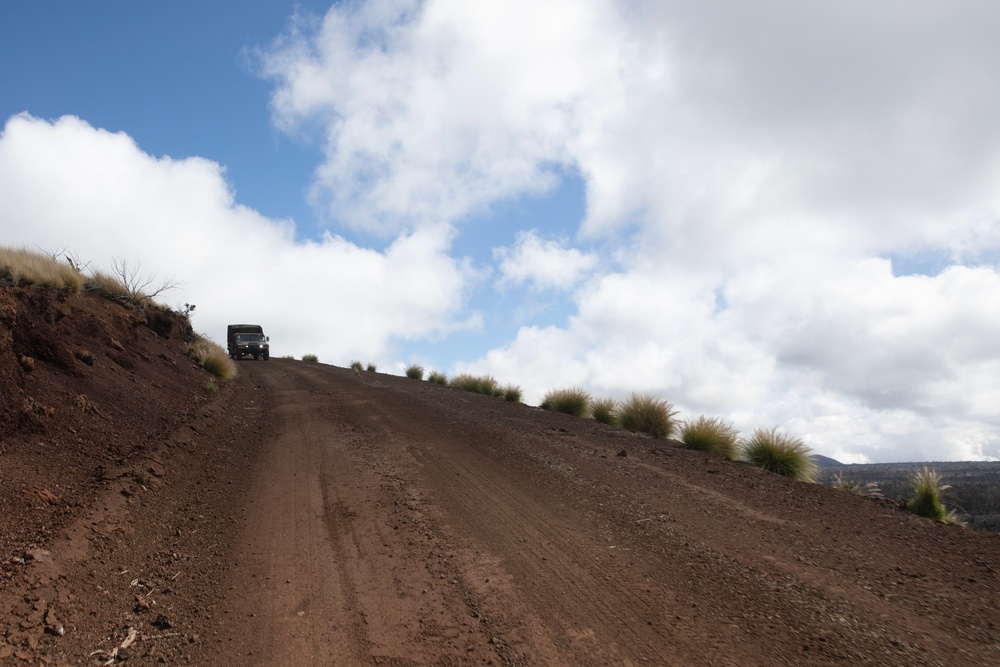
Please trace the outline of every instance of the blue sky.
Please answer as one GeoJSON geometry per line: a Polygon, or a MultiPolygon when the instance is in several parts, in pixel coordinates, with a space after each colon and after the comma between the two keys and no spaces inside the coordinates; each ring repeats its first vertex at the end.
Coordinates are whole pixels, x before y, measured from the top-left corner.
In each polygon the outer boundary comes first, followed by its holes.
{"type": "Polygon", "coordinates": [[[0,12],[0,76],[4,86],[0,98],[0,113],[5,119],[24,110],[40,118],[54,119],[70,113],[97,127],[128,133],[146,153],[176,157],[204,156],[223,164],[241,202],[271,217],[294,217],[304,235],[315,234],[314,216],[302,197],[312,171],[321,156],[316,146],[273,129],[268,103],[272,86],[253,72],[252,49],[270,44],[296,10],[324,13],[330,3],[269,2],[265,0],[204,2],[188,0],[167,3],[115,1],[88,3],[43,0],[29,3],[8,3],[0,12]]]}
{"type": "Polygon", "coordinates": [[[7,3],[0,13],[0,239],[11,245],[67,250],[103,269],[116,257],[139,261],[149,273],[183,280],[168,304],[197,303],[195,326],[218,340],[227,321],[261,321],[280,355],[312,353],[339,366],[358,359],[399,374],[411,362],[449,373],[486,373],[522,386],[530,404],[554,387],[582,386],[600,398],[649,392],[675,403],[684,418],[720,415],[743,431],[778,426],[821,453],[848,462],[1000,458],[1000,279],[996,258],[1000,242],[1000,85],[995,76],[1000,9],[981,2],[840,3],[823,5],[793,1],[619,2],[608,0],[370,0],[350,3],[212,2],[7,3]]]}

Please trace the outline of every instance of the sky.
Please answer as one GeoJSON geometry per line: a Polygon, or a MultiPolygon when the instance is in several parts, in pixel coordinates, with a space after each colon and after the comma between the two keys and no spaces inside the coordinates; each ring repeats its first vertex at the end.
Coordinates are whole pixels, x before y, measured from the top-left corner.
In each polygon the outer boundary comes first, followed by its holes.
{"type": "Polygon", "coordinates": [[[844,463],[1000,459],[1000,140],[1000,5],[979,0],[866,2],[606,0],[359,0],[347,2],[244,0],[149,2],[4,2],[0,20],[0,244],[67,253],[100,271],[125,258],[154,280],[181,282],[161,299],[169,306],[195,304],[194,327],[223,345],[227,322],[260,322],[270,337],[274,356],[317,354],[321,362],[345,366],[355,359],[398,375],[413,363],[449,374],[486,374],[521,387],[533,406],[551,389],[581,387],[600,399],[650,393],[675,405],[680,418],[721,417],[745,432],[775,428],[844,463]]]}

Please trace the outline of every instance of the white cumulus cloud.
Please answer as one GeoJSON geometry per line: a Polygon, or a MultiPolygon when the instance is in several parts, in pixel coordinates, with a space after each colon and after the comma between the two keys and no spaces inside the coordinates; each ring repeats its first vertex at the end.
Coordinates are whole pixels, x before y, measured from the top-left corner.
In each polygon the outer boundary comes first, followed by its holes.
{"type": "Polygon", "coordinates": [[[577,234],[604,249],[600,255],[546,240],[544,225],[495,254],[501,286],[523,283],[568,289],[575,313],[559,324],[525,325],[513,340],[455,368],[484,371],[523,383],[530,401],[551,387],[577,384],[620,397],[635,389],[661,392],[690,413],[719,413],[746,428],[779,424],[798,431],[823,452],[852,460],[1000,457],[1000,422],[996,414],[997,264],[1000,241],[1000,88],[991,66],[1000,60],[1000,43],[987,27],[1000,22],[1000,8],[986,3],[871,3],[854,0],[823,5],[782,0],[750,5],[736,1],[621,3],[598,0],[530,2],[430,0],[336,5],[319,21],[290,30],[262,62],[275,83],[275,119],[286,130],[320,124],[327,152],[313,190],[341,220],[373,230],[419,227],[428,219],[464,220],[494,203],[547,192],[563,172],[579,173],[586,188],[586,210],[577,234]]]}
{"type": "Polygon", "coordinates": [[[565,290],[574,287],[586,273],[595,268],[599,260],[596,255],[583,252],[575,248],[567,248],[564,243],[553,240],[543,241],[535,230],[518,232],[514,248],[495,248],[493,252],[495,259],[499,260],[500,277],[498,285],[529,283],[536,288],[543,289],[547,288],[565,290]]]}
{"type": "Polygon", "coordinates": [[[194,326],[224,344],[226,323],[259,321],[271,337],[275,355],[315,353],[320,359],[344,365],[354,357],[386,362],[396,359],[398,340],[447,333],[476,320],[462,312],[467,267],[448,256],[453,232],[447,225],[429,225],[397,237],[383,252],[362,248],[330,233],[313,242],[296,242],[292,221],[269,219],[235,202],[221,166],[202,157],[177,160],[145,154],[128,135],[100,130],[73,116],[50,122],[23,115],[9,119],[0,138],[0,228],[5,243],[53,251],[65,248],[95,268],[108,269],[113,257],[138,263],[144,273],[161,278],[176,276],[183,289],[162,295],[171,304],[195,303],[194,326]]]}

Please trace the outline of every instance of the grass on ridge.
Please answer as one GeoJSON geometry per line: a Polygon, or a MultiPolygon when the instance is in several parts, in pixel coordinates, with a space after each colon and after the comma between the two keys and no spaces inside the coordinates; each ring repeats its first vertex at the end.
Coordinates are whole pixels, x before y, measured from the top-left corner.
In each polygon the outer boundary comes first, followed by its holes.
{"type": "Polygon", "coordinates": [[[630,431],[644,433],[656,438],[670,438],[675,432],[677,425],[675,420],[676,412],[671,404],[650,394],[633,394],[622,403],[618,410],[617,420],[620,426],[630,431]]]}
{"type": "Polygon", "coordinates": [[[318,356],[314,354],[303,354],[301,361],[306,362],[314,363],[318,362],[318,356]]]}
{"type": "Polygon", "coordinates": [[[591,398],[590,394],[583,389],[574,387],[567,389],[550,390],[544,397],[540,407],[545,410],[560,412],[578,417],[585,417],[589,416],[591,398]]]}
{"type": "Polygon", "coordinates": [[[415,363],[406,368],[405,373],[406,377],[413,379],[422,380],[424,373],[424,368],[420,365],[415,363]]]}
{"type": "Polygon", "coordinates": [[[946,510],[943,500],[943,493],[952,487],[943,483],[937,471],[925,467],[922,471],[916,472],[913,478],[914,496],[907,502],[906,509],[918,515],[946,523],[954,523],[954,517],[946,510]]]}
{"type": "Polygon", "coordinates": [[[502,390],[497,380],[491,376],[476,376],[469,374],[461,374],[453,377],[448,383],[448,386],[460,390],[492,396],[502,395],[502,390]]]}
{"type": "Polygon", "coordinates": [[[705,416],[701,416],[695,420],[685,422],[680,429],[680,439],[687,448],[711,453],[720,454],[731,460],[737,459],[739,455],[739,433],[732,425],[725,422],[720,418],[709,418],[705,416]]]}
{"type": "Polygon", "coordinates": [[[607,398],[596,399],[591,402],[591,414],[592,418],[600,423],[611,425],[615,423],[616,419],[618,404],[614,399],[607,398]]]}
{"type": "Polygon", "coordinates": [[[86,278],[68,262],[61,262],[53,257],[40,252],[19,248],[8,248],[0,247],[0,284],[6,279],[16,285],[38,285],[77,293],[85,286],[86,278]]]}
{"type": "Polygon", "coordinates": [[[508,402],[520,403],[522,399],[522,389],[520,386],[512,384],[508,384],[503,388],[502,392],[504,400],[508,402]]]}
{"type": "Polygon", "coordinates": [[[842,473],[836,473],[830,488],[858,495],[874,498],[882,498],[884,497],[878,483],[874,481],[863,484],[851,479],[844,477],[842,473]]]}
{"type": "Polygon", "coordinates": [[[86,279],[86,288],[105,298],[125,304],[132,303],[132,295],[126,286],[118,277],[106,272],[98,270],[94,270],[89,278],[86,279]]]}
{"type": "Polygon", "coordinates": [[[810,449],[799,439],[786,434],[778,433],[777,428],[769,430],[758,427],[743,445],[742,456],[748,462],[771,472],[805,482],[815,482],[818,468],[810,455],[810,449]]]}
{"type": "Polygon", "coordinates": [[[224,380],[234,377],[237,373],[237,367],[224,348],[199,334],[194,334],[194,342],[188,347],[188,354],[200,365],[214,376],[224,380]]]}

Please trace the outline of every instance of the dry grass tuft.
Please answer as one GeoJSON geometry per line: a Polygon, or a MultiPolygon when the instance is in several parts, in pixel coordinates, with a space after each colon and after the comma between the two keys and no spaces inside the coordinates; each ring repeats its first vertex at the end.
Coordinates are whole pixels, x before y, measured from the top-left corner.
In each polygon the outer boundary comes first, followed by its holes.
{"type": "Polygon", "coordinates": [[[859,482],[845,478],[841,473],[837,473],[834,478],[831,488],[861,496],[865,496],[873,498],[884,498],[878,483],[873,481],[863,484],[859,482]]]}
{"type": "Polygon", "coordinates": [[[422,380],[424,373],[424,369],[421,365],[417,364],[413,364],[406,368],[405,373],[406,377],[413,379],[422,380]]]}
{"type": "Polygon", "coordinates": [[[237,375],[237,367],[224,348],[201,335],[195,334],[194,340],[189,347],[188,354],[200,365],[213,375],[223,380],[229,379],[237,375]]]}
{"type": "Polygon", "coordinates": [[[454,377],[449,381],[448,386],[460,390],[492,396],[496,396],[503,392],[497,380],[491,376],[476,376],[469,374],[461,374],[454,377]]]}
{"type": "Polygon", "coordinates": [[[742,454],[744,459],[752,464],[774,473],[802,481],[814,482],[817,474],[817,468],[810,454],[810,450],[800,439],[784,434],[778,433],[776,428],[770,430],[758,428],[744,444],[742,454]]]}
{"type": "Polygon", "coordinates": [[[609,398],[597,399],[591,402],[591,416],[597,421],[604,424],[614,424],[616,421],[618,404],[616,400],[609,398]]]}
{"type": "Polygon", "coordinates": [[[670,438],[676,429],[675,412],[672,405],[666,401],[649,394],[632,394],[629,399],[623,402],[618,411],[617,420],[620,426],[630,431],[644,433],[657,438],[670,438]]]}
{"type": "Polygon", "coordinates": [[[305,354],[301,357],[303,362],[316,363],[318,362],[318,356],[314,354],[305,354]]]}
{"type": "Polygon", "coordinates": [[[701,416],[693,421],[688,421],[683,424],[680,431],[680,439],[687,448],[711,453],[720,454],[734,461],[739,455],[739,433],[732,425],[725,422],[720,418],[710,418],[701,416]]]}
{"type": "Polygon", "coordinates": [[[573,387],[568,389],[550,390],[544,397],[540,407],[545,410],[555,411],[579,417],[585,417],[589,416],[591,397],[589,393],[582,389],[573,387]]]}
{"type": "Polygon", "coordinates": [[[507,384],[502,391],[502,396],[504,400],[508,402],[519,403],[521,402],[523,393],[520,386],[512,384],[507,384]]]}
{"type": "Polygon", "coordinates": [[[6,281],[16,285],[37,285],[78,293],[84,286],[86,280],[82,273],[68,262],[60,262],[55,258],[46,254],[21,248],[0,248],[0,284],[6,281]]]}
{"type": "Polygon", "coordinates": [[[946,523],[956,523],[955,514],[947,512],[943,500],[944,492],[951,488],[949,485],[944,484],[937,472],[925,467],[922,471],[918,471],[914,476],[912,481],[915,495],[908,501],[906,506],[908,510],[920,516],[946,523]]]}
{"type": "Polygon", "coordinates": [[[124,304],[133,303],[133,299],[131,294],[123,282],[117,277],[111,274],[98,270],[94,270],[91,276],[86,279],[86,289],[90,290],[103,297],[124,304]]]}

